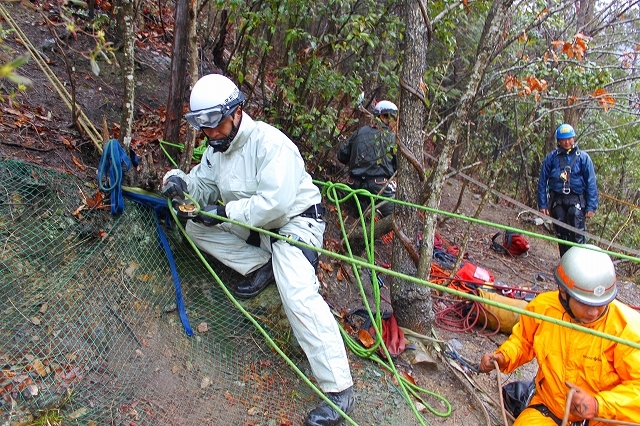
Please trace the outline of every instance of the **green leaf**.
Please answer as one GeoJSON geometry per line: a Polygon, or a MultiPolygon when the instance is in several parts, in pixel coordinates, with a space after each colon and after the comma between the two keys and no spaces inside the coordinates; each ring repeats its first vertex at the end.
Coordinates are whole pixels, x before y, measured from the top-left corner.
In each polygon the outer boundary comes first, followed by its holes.
{"type": "MultiPolygon", "coordinates": [[[[19,85],[23,85],[27,87],[31,87],[33,86],[33,82],[29,78],[25,77],[15,74],[9,74],[8,77],[9,80],[19,85]]],[[[24,90],[21,87],[20,90],[24,90]]]]}
{"type": "Polygon", "coordinates": [[[97,62],[96,62],[94,58],[90,59],[90,64],[92,72],[97,76],[100,74],[100,68],[97,62]]]}
{"type": "Polygon", "coordinates": [[[14,67],[12,68],[17,68],[25,64],[29,61],[30,57],[30,55],[26,54],[28,55],[23,55],[19,56],[12,61],[11,60],[10,66],[14,67]]]}

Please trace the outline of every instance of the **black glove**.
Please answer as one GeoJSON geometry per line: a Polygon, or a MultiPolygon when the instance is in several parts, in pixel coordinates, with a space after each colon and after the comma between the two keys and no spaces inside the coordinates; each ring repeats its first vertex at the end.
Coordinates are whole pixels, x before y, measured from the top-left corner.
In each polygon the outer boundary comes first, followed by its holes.
{"type": "MultiPolygon", "coordinates": [[[[206,226],[211,226],[216,225],[223,222],[216,218],[207,215],[199,214],[195,220],[199,222],[206,226]]],[[[217,215],[226,218],[226,212],[224,206],[216,205],[209,205],[204,207],[203,211],[217,215]]]]}
{"type": "Polygon", "coordinates": [[[166,197],[173,199],[174,198],[184,199],[184,193],[188,191],[187,183],[180,177],[174,175],[167,178],[162,189],[162,194],[166,197]]]}

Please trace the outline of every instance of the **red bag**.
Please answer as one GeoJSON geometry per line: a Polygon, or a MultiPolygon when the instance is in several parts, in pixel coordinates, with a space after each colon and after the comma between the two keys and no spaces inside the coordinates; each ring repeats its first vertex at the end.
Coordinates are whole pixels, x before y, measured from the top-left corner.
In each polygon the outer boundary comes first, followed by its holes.
{"type": "Polygon", "coordinates": [[[473,284],[482,285],[487,282],[494,282],[494,275],[488,270],[480,267],[476,265],[471,262],[465,262],[460,268],[457,273],[456,277],[468,285],[468,284],[475,285],[473,284]]]}
{"type": "MultiPolygon", "coordinates": [[[[382,338],[387,349],[392,356],[396,356],[405,351],[405,338],[404,333],[398,326],[395,316],[391,313],[390,317],[386,319],[382,319],[382,338]]],[[[370,327],[369,332],[374,338],[376,333],[374,328],[370,327]]],[[[384,355],[383,351],[379,349],[380,355],[384,355]]]]}
{"type": "Polygon", "coordinates": [[[505,233],[499,232],[493,236],[491,247],[494,251],[505,254],[508,254],[514,257],[526,255],[530,247],[530,244],[523,235],[507,230],[505,233]],[[503,236],[503,240],[502,245],[495,241],[501,235],[503,236]]]}

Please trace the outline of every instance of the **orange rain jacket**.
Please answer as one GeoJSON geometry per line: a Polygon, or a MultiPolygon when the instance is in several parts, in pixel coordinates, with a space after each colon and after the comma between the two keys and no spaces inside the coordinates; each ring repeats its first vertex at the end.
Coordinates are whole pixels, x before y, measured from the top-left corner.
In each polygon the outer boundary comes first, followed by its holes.
{"type": "MultiPolygon", "coordinates": [[[[509,373],[536,357],[539,366],[535,381],[537,390],[530,404],[545,404],[559,419],[563,418],[569,388],[565,384],[565,380],[574,384],[595,396],[599,405],[596,417],[640,423],[640,350],[619,343],[521,314],[519,323],[514,326],[511,336],[495,351],[503,354],[507,364],[502,372],[509,373]]],[[[601,318],[585,327],[640,344],[640,313],[614,299],[601,318]]],[[[539,314],[575,323],[560,304],[558,291],[540,294],[527,305],[526,310],[539,314]]],[[[570,415],[569,421],[580,420],[570,415]]]]}

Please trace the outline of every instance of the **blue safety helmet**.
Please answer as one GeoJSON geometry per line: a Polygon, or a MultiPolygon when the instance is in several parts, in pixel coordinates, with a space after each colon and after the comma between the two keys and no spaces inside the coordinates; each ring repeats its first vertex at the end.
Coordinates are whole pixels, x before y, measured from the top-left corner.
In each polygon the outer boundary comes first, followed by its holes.
{"type": "Polygon", "coordinates": [[[556,140],[563,139],[573,138],[577,136],[576,135],[574,128],[570,125],[565,123],[566,124],[561,124],[557,129],[555,133],[556,140]]]}

